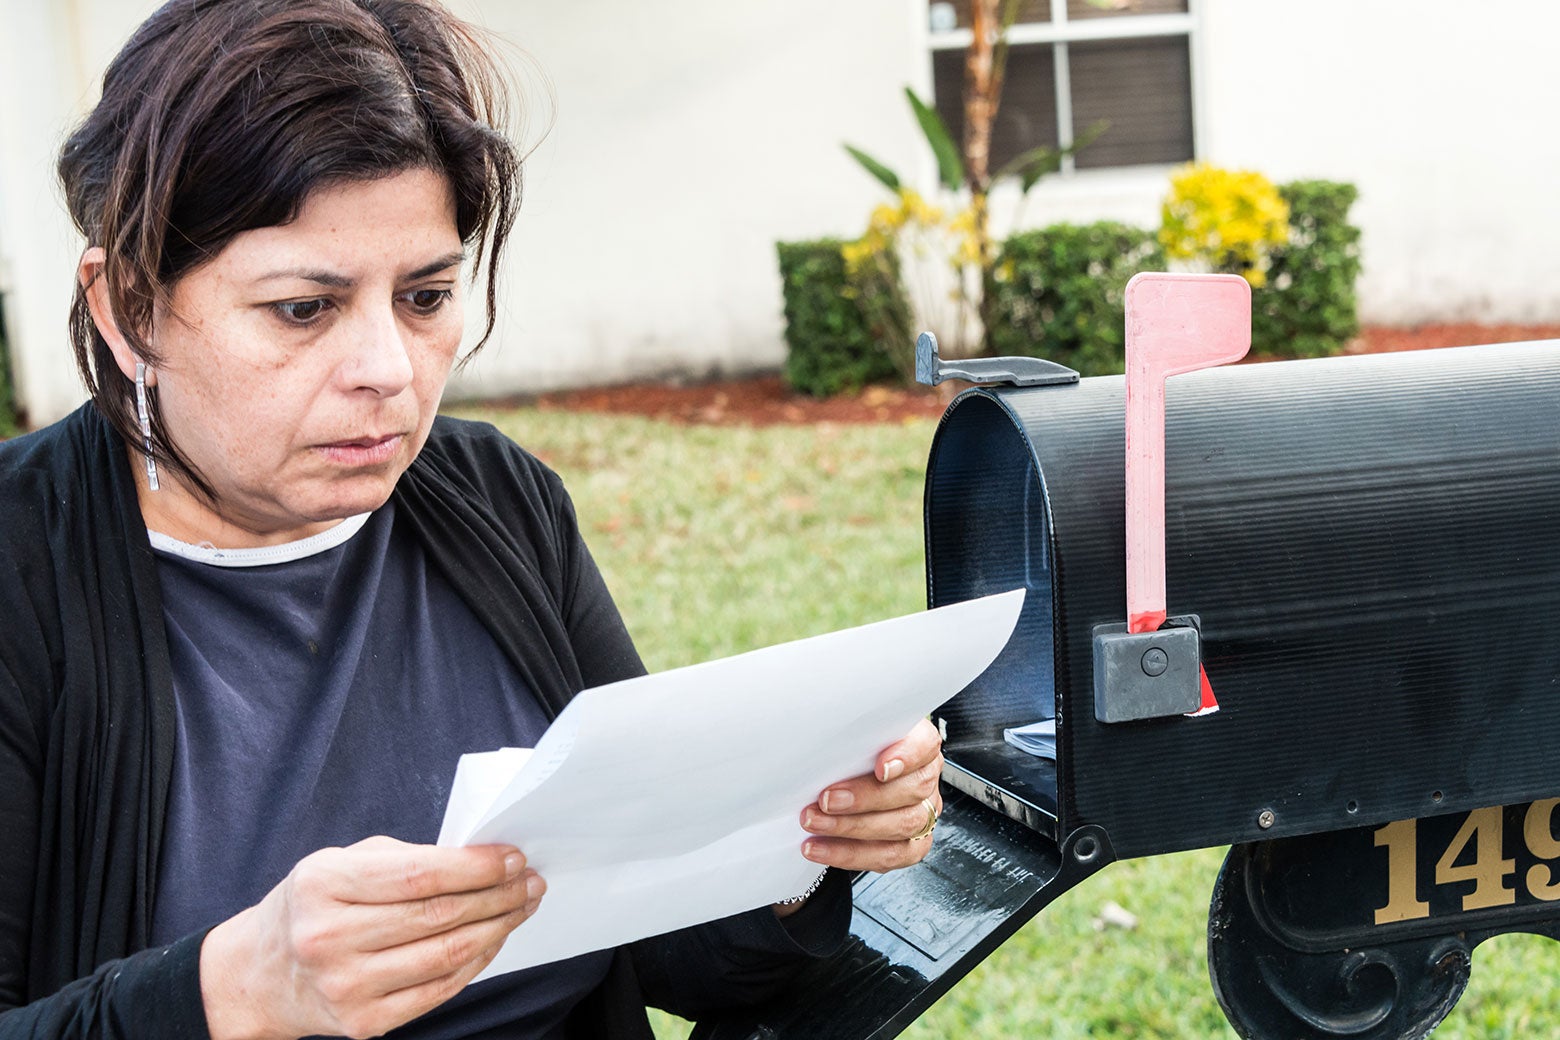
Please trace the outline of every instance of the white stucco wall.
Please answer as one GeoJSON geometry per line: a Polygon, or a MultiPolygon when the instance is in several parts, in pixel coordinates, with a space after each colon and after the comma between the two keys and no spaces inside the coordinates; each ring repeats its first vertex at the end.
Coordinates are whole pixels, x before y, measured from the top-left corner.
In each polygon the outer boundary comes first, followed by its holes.
{"type": "Polygon", "coordinates": [[[0,99],[0,185],[0,291],[3,295],[18,400],[33,415],[49,420],[73,408],[83,397],[65,329],[78,248],[54,182],[53,165],[62,136],[85,85],[68,5],[0,0],[0,99]]]}
{"type": "Polygon", "coordinates": [[[533,55],[550,77],[557,105],[555,125],[531,157],[506,287],[507,321],[495,342],[455,382],[453,393],[506,393],[678,372],[693,374],[777,366],[785,356],[775,241],[859,231],[881,191],[843,152],[838,142],[850,139],[910,173],[922,159],[899,88],[927,66],[922,25],[907,0],[744,0],[682,0],[675,4],[601,0],[564,4],[471,0],[462,7],[533,55]]]}
{"type": "Polygon", "coordinates": [[[1497,0],[1476,4],[1438,0],[1201,0],[1205,37],[1203,142],[1209,159],[1258,168],[1277,179],[1317,176],[1353,181],[1361,191],[1354,215],[1361,228],[1365,267],[1359,286],[1362,319],[1386,323],[1450,320],[1560,321],[1560,293],[1553,289],[1560,218],[1555,186],[1560,167],[1560,137],[1552,129],[1560,103],[1560,68],[1554,60],[1554,40],[1560,36],[1560,7],[1540,0],[1497,0]]]}
{"type": "MultiPolygon", "coordinates": [[[[557,115],[531,157],[495,341],[451,388],[456,395],[502,395],[669,373],[696,375],[778,365],[784,352],[775,240],[856,233],[881,191],[840,150],[852,140],[930,187],[933,174],[899,92],[906,82],[925,90],[929,74],[923,0],[686,0],[664,5],[633,0],[454,0],[456,6],[525,50],[548,77],[557,115]]],[[[1365,320],[1401,323],[1435,319],[1560,320],[1560,297],[1548,287],[1557,222],[1549,183],[1560,162],[1560,137],[1547,131],[1560,100],[1560,78],[1546,49],[1560,33],[1560,8],[1530,0],[1471,5],[1453,0],[1195,0],[1198,146],[1212,162],[1258,168],[1279,180],[1317,176],[1355,181],[1366,265],[1359,296],[1365,320]]],[[[35,420],[52,419],[80,399],[62,328],[77,243],[67,231],[50,170],[60,137],[90,96],[101,68],[153,0],[0,0],[0,91],[30,103],[0,105],[0,259],[22,397],[35,420]]],[[[1098,171],[1041,185],[1025,208],[1025,224],[1109,217],[1153,225],[1165,170],[1098,171]]],[[[1008,207],[998,196],[993,213],[1003,225],[1008,207]]]]}

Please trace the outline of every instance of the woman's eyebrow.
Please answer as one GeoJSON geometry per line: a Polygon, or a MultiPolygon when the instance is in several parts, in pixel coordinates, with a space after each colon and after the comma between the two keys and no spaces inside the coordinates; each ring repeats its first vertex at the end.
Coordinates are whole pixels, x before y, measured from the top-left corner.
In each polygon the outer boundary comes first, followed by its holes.
{"type": "Polygon", "coordinates": [[[446,254],[431,262],[408,273],[405,279],[409,281],[420,279],[443,271],[451,267],[463,264],[467,258],[464,249],[446,254]]]}
{"type": "MultiPolygon", "coordinates": [[[[269,272],[259,277],[257,281],[292,279],[307,281],[332,288],[350,288],[354,283],[353,279],[345,275],[322,269],[288,268],[269,272]]],[[[465,263],[466,253],[462,250],[446,254],[406,274],[402,280],[414,281],[465,263]]]]}
{"type": "Polygon", "coordinates": [[[275,280],[292,279],[308,281],[333,288],[348,288],[354,284],[352,279],[344,275],[324,270],[296,268],[288,268],[269,272],[258,277],[256,281],[262,282],[275,280]]]}

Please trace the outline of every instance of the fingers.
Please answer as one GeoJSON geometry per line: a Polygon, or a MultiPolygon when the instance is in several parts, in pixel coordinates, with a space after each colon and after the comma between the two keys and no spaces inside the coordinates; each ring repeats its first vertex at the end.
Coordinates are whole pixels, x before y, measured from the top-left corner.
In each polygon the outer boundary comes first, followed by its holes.
{"type": "Polygon", "coordinates": [[[934,786],[930,794],[911,805],[897,807],[883,811],[834,815],[822,812],[817,805],[807,807],[802,816],[802,827],[811,834],[822,837],[860,841],[909,841],[924,833],[931,818],[942,814],[942,797],[934,786]],[[931,806],[930,818],[927,806],[929,802],[931,806]]]}
{"type": "Polygon", "coordinates": [[[394,904],[360,904],[354,907],[357,949],[367,952],[390,949],[426,936],[439,935],[468,924],[505,917],[521,910],[526,918],[534,914],[545,891],[544,880],[532,870],[526,870],[496,886],[471,892],[449,893],[394,904]]]}
{"type": "Polygon", "coordinates": [[[368,904],[352,907],[354,943],[362,953],[344,958],[326,937],[315,947],[300,943],[297,956],[303,973],[313,977],[313,985],[344,1036],[374,1037],[427,1011],[450,998],[490,963],[509,934],[537,911],[546,883],[529,869],[499,885],[473,892],[443,894],[396,904],[368,904]],[[394,945],[379,945],[396,936],[409,937],[394,945]]]}
{"type": "Polygon", "coordinates": [[[895,780],[906,773],[931,763],[934,758],[940,760],[941,742],[937,729],[928,719],[921,719],[906,737],[887,748],[879,754],[873,775],[880,781],[887,782],[895,780]]]}
{"type": "Polygon", "coordinates": [[[932,761],[921,765],[891,782],[884,783],[869,775],[852,778],[830,786],[821,793],[817,806],[821,812],[834,816],[882,812],[915,805],[936,792],[941,774],[943,761],[940,752],[932,761]]]}
{"type": "Polygon", "coordinates": [[[432,898],[450,893],[475,891],[495,887],[519,875],[524,868],[524,857],[512,846],[479,846],[455,848],[410,844],[383,836],[368,838],[344,849],[326,850],[305,859],[299,868],[308,867],[312,879],[341,901],[356,903],[398,903],[432,898]]]}
{"type": "Polygon", "coordinates": [[[357,1038],[377,1037],[397,1026],[420,1016],[447,1001],[461,990],[489,964],[499,951],[499,947],[494,947],[458,972],[389,994],[380,1001],[366,1021],[353,1024],[358,1027],[344,1032],[345,1036],[357,1038]]]}
{"type": "Polygon", "coordinates": [[[352,967],[341,966],[319,977],[320,992],[335,1006],[343,1008],[380,1000],[388,995],[454,976],[473,968],[471,975],[491,960],[511,932],[530,916],[524,907],[508,914],[471,923],[364,956],[352,967]]]}
{"type": "Polygon", "coordinates": [[[806,858],[817,863],[845,870],[884,872],[914,865],[926,856],[932,846],[931,839],[916,841],[902,839],[890,841],[865,841],[837,838],[821,838],[813,837],[803,843],[803,853],[806,858]]]}
{"type": "Polygon", "coordinates": [[[817,806],[821,812],[832,816],[882,812],[916,805],[936,792],[943,765],[940,743],[934,726],[923,720],[905,739],[889,747],[877,759],[878,774],[858,776],[832,785],[821,793],[817,806]],[[889,774],[891,779],[884,781],[881,776],[889,774]]]}
{"type": "Polygon", "coordinates": [[[511,931],[536,912],[546,886],[514,848],[432,848],[377,837],[345,849],[326,849],[305,858],[261,903],[212,930],[202,951],[202,988],[209,1019],[223,1024],[212,1040],[231,1034],[375,1036],[444,1001],[489,963],[511,931]],[[206,974],[208,946],[213,970],[206,974]]]}
{"type": "Polygon", "coordinates": [[[448,974],[411,985],[374,999],[343,1003],[335,1016],[331,1032],[360,1040],[379,1036],[394,1028],[422,1015],[453,997],[493,961],[501,947],[501,943],[480,951],[478,956],[448,974]]]}
{"type": "Polygon", "coordinates": [[[938,731],[929,721],[921,720],[906,737],[885,749],[877,758],[874,773],[851,778],[824,789],[817,803],[802,810],[801,824],[811,835],[803,845],[803,854],[811,861],[848,870],[886,871],[913,865],[925,857],[931,846],[930,826],[943,809],[939,785],[943,761],[938,731]]]}

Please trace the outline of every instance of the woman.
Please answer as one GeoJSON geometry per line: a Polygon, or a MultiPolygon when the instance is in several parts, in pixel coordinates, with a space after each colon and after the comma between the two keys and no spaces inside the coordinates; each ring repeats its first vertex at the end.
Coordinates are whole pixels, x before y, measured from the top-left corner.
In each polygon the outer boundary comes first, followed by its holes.
{"type": "Polygon", "coordinates": [[[92,402],[61,423],[0,448],[0,889],[0,1037],[293,1037],[321,1034],[463,1037],[648,1036],[645,999],[690,1016],[758,997],[841,939],[849,914],[847,870],[891,870],[920,860],[938,809],[939,746],[925,724],[880,755],[876,773],[841,781],[800,812],[823,884],[779,906],[465,987],[545,896],[521,849],[432,847],[456,758],[466,750],[531,743],[578,690],[643,671],[553,473],[488,427],[434,417],[461,339],[465,265],[487,270],[487,331],[494,325],[494,276],[516,207],[519,161],[504,138],[492,66],[461,22],[419,0],[176,0],[144,23],[107,70],[102,100],[66,143],[59,166],[71,213],[86,239],[71,330],[92,402]]]}

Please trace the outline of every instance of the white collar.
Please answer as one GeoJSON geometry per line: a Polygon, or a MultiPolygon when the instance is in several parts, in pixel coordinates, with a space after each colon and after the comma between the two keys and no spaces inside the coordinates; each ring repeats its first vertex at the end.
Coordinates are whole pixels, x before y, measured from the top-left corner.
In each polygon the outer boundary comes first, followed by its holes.
{"type": "Polygon", "coordinates": [[[318,554],[343,544],[354,536],[365,524],[371,513],[363,513],[346,518],[331,528],[307,538],[280,544],[248,548],[217,548],[208,543],[197,545],[179,541],[167,535],[147,529],[152,549],[196,562],[221,567],[242,568],[284,563],[318,554]]]}

